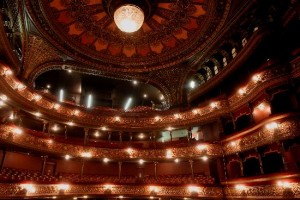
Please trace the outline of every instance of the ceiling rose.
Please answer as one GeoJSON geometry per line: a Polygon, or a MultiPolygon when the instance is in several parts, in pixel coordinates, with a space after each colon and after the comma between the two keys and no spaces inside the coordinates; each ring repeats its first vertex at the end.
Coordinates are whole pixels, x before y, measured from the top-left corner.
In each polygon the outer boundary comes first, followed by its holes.
{"type": "Polygon", "coordinates": [[[142,9],[135,5],[131,4],[127,4],[120,6],[114,13],[114,20],[118,28],[122,31],[127,33],[131,33],[135,32],[140,29],[143,24],[144,20],[144,13],[142,10],[142,9]]]}

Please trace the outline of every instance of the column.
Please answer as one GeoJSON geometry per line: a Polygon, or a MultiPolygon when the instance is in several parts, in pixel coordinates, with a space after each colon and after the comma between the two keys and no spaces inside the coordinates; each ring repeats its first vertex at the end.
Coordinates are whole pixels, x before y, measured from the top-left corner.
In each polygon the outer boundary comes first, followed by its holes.
{"type": "Polygon", "coordinates": [[[283,167],[284,167],[284,171],[287,171],[288,170],[288,166],[286,165],[288,165],[285,158],[285,153],[284,146],[283,142],[278,142],[278,145],[280,145],[280,153],[282,157],[283,167]]]}
{"type": "Polygon", "coordinates": [[[251,103],[249,101],[247,104],[248,108],[249,106],[251,120],[251,124],[254,124],[255,122],[253,115],[253,107],[251,103]]]}
{"type": "Polygon", "coordinates": [[[122,131],[120,131],[119,134],[119,142],[122,143],[122,131]]]}
{"type": "Polygon", "coordinates": [[[154,146],[156,149],[156,132],[153,132],[153,136],[154,146]]]}
{"type": "Polygon", "coordinates": [[[47,121],[43,121],[43,128],[42,132],[46,133],[44,132],[46,132],[46,128],[48,127],[46,127],[48,123],[47,121]]]}
{"type": "Polygon", "coordinates": [[[2,151],[3,154],[1,160],[0,167],[0,171],[4,170],[3,169],[4,164],[6,156],[6,151],[4,148],[2,151]]]}
{"type": "Polygon", "coordinates": [[[81,167],[80,178],[82,178],[83,177],[84,169],[85,160],[83,159],[82,158],[82,163],[81,167]]]}
{"type": "Polygon", "coordinates": [[[239,154],[237,152],[236,154],[239,159],[240,164],[241,176],[243,177],[244,176],[243,167],[243,163],[241,158],[239,154]]]}
{"type": "Polygon", "coordinates": [[[111,132],[108,132],[108,141],[110,145],[111,142],[111,132]]]}
{"type": "Polygon", "coordinates": [[[257,152],[258,156],[259,163],[260,167],[259,165],[260,169],[260,173],[263,174],[264,174],[262,161],[261,156],[256,146],[255,151],[257,152]]]}
{"type": "Polygon", "coordinates": [[[88,141],[88,136],[89,128],[84,128],[84,134],[85,132],[84,139],[84,145],[86,145],[88,141]]]}
{"type": "Polygon", "coordinates": [[[67,138],[67,126],[65,124],[64,129],[65,127],[65,131],[64,134],[66,140],[67,138]]]}
{"type": "Polygon", "coordinates": [[[192,131],[190,126],[187,130],[187,139],[189,143],[192,138],[192,131]]]}
{"type": "Polygon", "coordinates": [[[233,113],[230,113],[232,119],[233,127],[234,131],[236,131],[236,123],[234,118],[233,113]]]}
{"type": "Polygon", "coordinates": [[[169,132],[170,136],[170,140],[171,142],[173,138],[172,137],[172,131],[169,132]]]}
{"type": "Polygon", "coordinates": [[[193,165],[193,160],[189,160],[189,163],[191,168],[191,172],[192,178],[194,178],[194,174],[193,165]]]}
{"type": "Polygon", "coordinates": [[[41,174],[44,175],[46,163],[48,156],[44,156],[42,157],[43,161],[42,167],[41,174]]]}
{"type": "Polygon", "coordinates": [[[131,145],[133,138],[132,132],[129,133],[130,137],[129,142],[131,145]]]}
{"type": "Polygon", "coordinates": [[[154,162],[154,171],[155,179],[157,179],[157,166],[158,162],[154,162]]]}
{"type": "Polygon", "coordinates": [[[121,178],[122,167],[122,163],[120,160],[118,163],[118,168],[119,166],[118,171],[118,176],[120,180],[121,178]]]}

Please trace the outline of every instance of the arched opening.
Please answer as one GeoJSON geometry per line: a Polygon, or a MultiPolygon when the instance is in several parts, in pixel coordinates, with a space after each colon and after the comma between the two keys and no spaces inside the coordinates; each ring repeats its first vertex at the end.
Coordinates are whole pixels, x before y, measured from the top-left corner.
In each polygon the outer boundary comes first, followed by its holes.
{"type": "Polygon", "coordinates": [[[239,131],[244,129],[250,126],[251,126],[252,122],[251,115],[249,114],[245,114],[237,118],[236,123],[236,130],[239,131]]]}
{"type": "Polygon", "coordinates": [[[293,103],[291,99],[290,95],[288,91],[283,91],[285,92],[281,92],[274,95],[272,100],[271,101],[271,113],[273,114],[289,112],[293,111],[293,103]]]}
{"type": "Polygon", "coordinates": [[[263,165],[264,173],[267,174],[273,173],[280,172],[284,171],[284,167],[283,163],[282,156],[279,152],[271,152],[266,154],[262,157],[262,161],[263,165]]]}
{"type": "Polygon", "coordinates": [[[247,158],[243,163],[244,176],[248,177],[251,176],[255,176],[260,175],[260,166],[259,161],[257,157],[249,157],[251,158],[247,158]]]}
{"type": "Polygon", "coordinates": [[[228,174],[230,178],[240,178],[242,175],[241,167],[242,163],[236,160],[229,162],[228,167],[228,174]]]}

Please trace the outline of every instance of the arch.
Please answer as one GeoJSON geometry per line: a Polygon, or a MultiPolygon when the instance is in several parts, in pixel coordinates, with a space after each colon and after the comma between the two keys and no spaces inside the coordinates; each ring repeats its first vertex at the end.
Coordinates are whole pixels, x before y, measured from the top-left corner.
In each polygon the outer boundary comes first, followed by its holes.
{"type": "Polygon", "coordinates": [[[242,168],[242,164],[241,162],[237,160],[232,160],[234,161],[229,162],[227,167],[229,178],[238,178],[242,177],[242,171],[241,166],[242,168]]]}
{"type": "Polygon", "coordinates": [[[246,159],[243,163],[244,176],[246,176],[247,177],[260,175],[260,166],[259,161],[257,157],[250,157],[246,159]]]}
{"type": "Polygon", "coordinates": [[[291,98],[290,93],[289,91],[285,90],[286,91],[282,91],[273,95],[273,97],[271,100],[271,113],[274,114],[288,112],[293,111],[293,102],[291,98]]]}
{"type": "Polygon", "coordinates": [[[239,116],[236,121],[236,130],[239,131],[244,129],[248,127],[252,124],[252,121],[251,114],[246,114],[239,116]]]}
{"type": "Polygon", "coordinates": [[[284,171],[284,166],[282,156],[279,152],[272,152],[265,154],[262,158],[263,167],[265,175],[266,174],[275,173],[284,171]]]}

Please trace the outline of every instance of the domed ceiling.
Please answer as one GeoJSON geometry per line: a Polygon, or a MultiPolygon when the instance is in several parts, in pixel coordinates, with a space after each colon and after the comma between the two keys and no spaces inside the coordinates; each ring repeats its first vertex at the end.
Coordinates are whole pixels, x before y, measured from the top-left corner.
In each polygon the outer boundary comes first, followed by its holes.
{"type": "Polygon", "coordinates": [[[229,11],[231,0],[160,0],[144,1],[149,3],[148,8],[149,13],[145,17],[145,22],[140,30],[131,34],[121,32],[117,27],[109,11],[112,0],[49,0],[33,1],[25,0],[26,4],[31,17],[38,28],[47,39],[62,52],[76,60],[105,71],[132,72],[145,72],[170,67],[188,59],[194,54],[202,50],[207,42],[214,38],[222,26],[229,11]]]}

